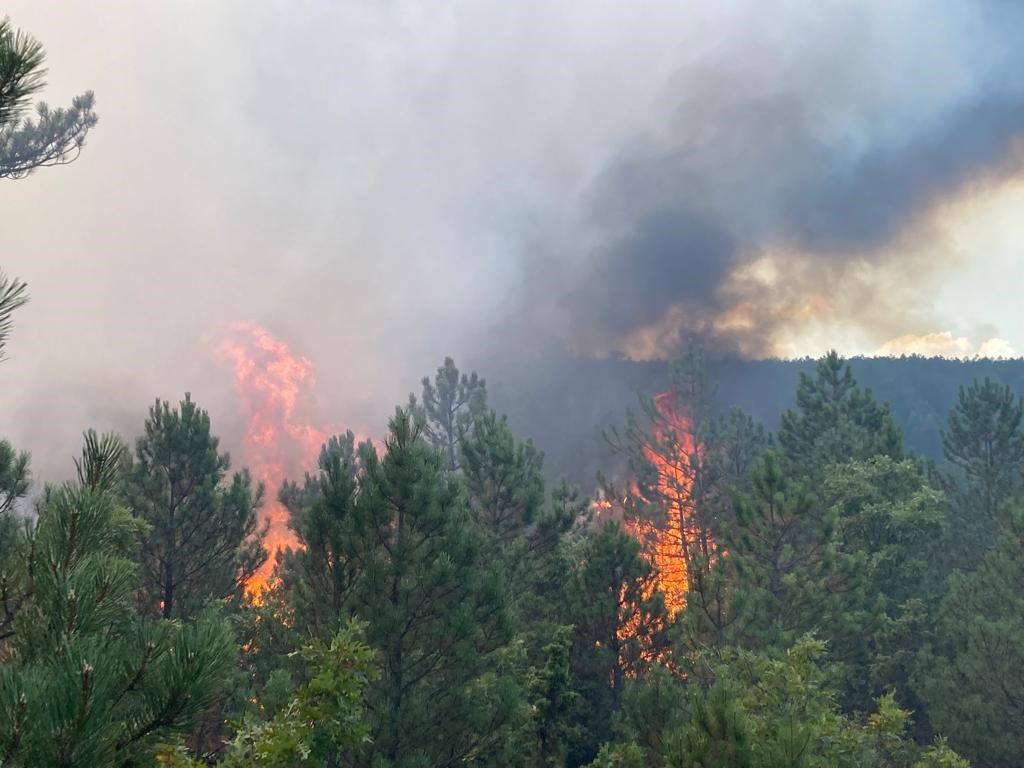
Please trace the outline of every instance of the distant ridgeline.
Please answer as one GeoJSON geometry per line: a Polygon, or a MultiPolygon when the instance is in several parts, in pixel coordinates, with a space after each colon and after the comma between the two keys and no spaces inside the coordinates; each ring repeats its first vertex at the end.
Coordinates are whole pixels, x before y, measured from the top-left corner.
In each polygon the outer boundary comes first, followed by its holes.
{"type": "MultiPolygon", "coordinates": [[[[564,475],[587,492],[593,487],[596,471],[614,472],[617,462],[602,437],[602,429],[624,422],[625,408],[637,406],[637,391],[653,396],[667,387],[667,366],[663,363],[638,363],[626,360],[588,360],[553,354],[487,370],[489,400],[498,411],[506,414],[515,433],[532,439],[545,452],[548,475],[564,475]]],[[[899,358],[850,358],[850,363],[858,385],[871,389],[877,399],[889,403],[897,423],[903,428],[906,447],[928,458],[941,460],[941,430],[957,397],[958,387],[985,376],[1009,385],[1016,394],[1024,394],[1024,359],[963,361],[938,358],[903,357],[899,358]]],[[[740,407],[772,431],[777,430],[782,412],[795,406],[795,396],[800,372],[814,372],[815,360],[728,360],[708,361],[708,374],[716,385],[720,408],[740,407]]]]}

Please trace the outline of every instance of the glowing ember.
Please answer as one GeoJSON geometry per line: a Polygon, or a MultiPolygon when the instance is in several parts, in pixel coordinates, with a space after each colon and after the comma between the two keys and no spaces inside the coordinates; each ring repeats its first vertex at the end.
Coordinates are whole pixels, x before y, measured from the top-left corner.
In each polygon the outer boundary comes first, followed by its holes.
{"type": "Polygon", "coordinates": [[[307,397],[314,384],[312,363],[306,358],[292,356],[286,342],[275,338],[255,322],[242,322],[231,325],[225,337],[215,350],[217,357],[232,364],[234,383],[248,426],[243,442],[243,462],[267,488],[262,514],[270,523],[266,544],[271,556],[261,569],[246,585],[246,591],[257,598],[270,579],[276,550],[296,544],[294,534],[287,526],[287,512],[277,499],[277,492],[287,475],[296,476],[312,467],[327,435],[315,427],[297,423],[296,408],[302,398],[307,397]]]}

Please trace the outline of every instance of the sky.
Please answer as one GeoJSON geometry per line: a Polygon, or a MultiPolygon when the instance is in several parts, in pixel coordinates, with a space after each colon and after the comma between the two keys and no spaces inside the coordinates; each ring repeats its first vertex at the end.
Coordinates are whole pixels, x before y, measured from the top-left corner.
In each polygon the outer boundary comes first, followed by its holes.
{"type": "Polygon", "coordinates": [[[369,434],[447,354],[483,371],[497,359],[552,345],[575,355],[665,359],[695,332],[730,354],[814,356],[834,347],[847,354],[1016,355],[1024,350],[1019,286],[1024,285],[1024,95],[1019,4],[997,0],[723,2],[530,0],[249,2],[221,0],[167,3],[8,1],[3,12],[46,45],[49,103],[63,104],[85,89],[95,90],[100,121],[77,163],[0,185],[0,269],[29,283],[32,301],[18,313],[4,363],[0,434],[32,452],[42,475],[66,469],[86,426],[137,432],[153,398],[176,400],[189,390],[228,436],[244,432],[231,372],[214,351],[236,323],[257,323],[316,370],[307,420],[369,434]]]}

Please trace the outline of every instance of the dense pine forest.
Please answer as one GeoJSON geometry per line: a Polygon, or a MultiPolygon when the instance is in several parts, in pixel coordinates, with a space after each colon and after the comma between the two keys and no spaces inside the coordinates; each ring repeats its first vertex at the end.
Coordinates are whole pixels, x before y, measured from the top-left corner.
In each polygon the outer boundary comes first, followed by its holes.
{"type": "Polygon", "coordinates": [[[74,483],[32,489],[28,456],[0,443],[2,489],[0,747],[4,765],[123,765],[582,766],[1013,766],[1021,763],[1024,548],[1022,403],[1008,387],[985,378],[960,389],[941,431],[943,461],[928,464],[907,450],[889,409],[857,384],[846,361],[832,353],[800,378],[795,403],[772,433],[737,408],[718,414],[710,407],[714,389],[697,348],[672,368],[669,389],[627,413],[606,437],[629,471],[603,478],[596,497],[544,480],[543,453],[488,406],[485,381],[446,362],[394,416],[382,446],[341,434],[323,446],[317,468],[272,490],[257,484],[221,450],[208,414],[190,399],[154,404],[130,447],[119,435],[86,433],[74,483]],[[297,545],[272,554],[263,546],[258,510],[269,492],[285,504],[297,545]],[[274,558],[273,578],[259,590],[246,589],[265,558],[274,558]]]}

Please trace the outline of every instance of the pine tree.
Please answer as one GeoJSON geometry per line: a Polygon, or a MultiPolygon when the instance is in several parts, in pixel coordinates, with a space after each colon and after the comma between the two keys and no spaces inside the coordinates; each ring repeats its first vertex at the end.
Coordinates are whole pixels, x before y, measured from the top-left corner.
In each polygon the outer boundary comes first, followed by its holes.
{"type": "Polygon", "coordinates": [[[1024,406],[1020,397],[1014,397],[1006,386],[986,378],[959,389],[958,402],[948,416],[947,427],[941,432],[944,457],[951,467],[941,476],[951,503],[958,542],[969,566],[976,563],[984,551],[993,545],[996,533],[1010,501],[1024,492],[1024,433],[1022,429],[1024,406]]]}
{"type": "Polygon", "coordinates": [[[570,615],[575,627],[572,658],[573,672],[578,681],[578,692],[588,704],[580,713],[581,739],[570,753],[570,765],[579,765],[594,759],[601,741],[611,734],[613,714],[620,708],[626,676],[639,674],[667,648],[667,619],[663,597],[655,588],[655,576],[652,566],[642,555],[639,542],[621,529],[617,521],[609,520],[577,544],[575,569],[572,578],[570,615]]]}
{"type": "Polygon", "coordinates": [[[615,734],[619,743],[634,744],[642,749],[647,765],[664,765],[669,745],[666,738],[686,724],[689,716],[689,707],[686,686],[693,683],[696,678],[679,673],[675,655],[667,655],[663,661],[652,665],[644,674],[627,678],[621,708],[616,716],[615,734]]]}
{"type": "Polygon", "coordinates": [[[359,544],[358,533],[353,530],[360,461],[353,433],[349,432],[342,436],[330,438],[320,452],[317,475],[306,475],[303,485],[285,481],[280,492],[280,500],[289,512],[289,526],[296,535],[298,546],[283,553],[279,574],[282,580],[280,597],[286,599],[292,618],[288,620],[300,634],[326,638],[344,623],[352,587],[360,576],[358,552],[352,548],[359,544]]]}
{"type": "Polygon", "coordinates": [[[282,589],[285,596],[296,595],[291,621],[316,633],[354,617],[367,622],[366,640],[380,655],[383,675],[367,689],[372,743],[359,759],[359,765],[407,766],[486,763],[507,747],[509,730],[522,722],[525,712],[523,694],[512,681],[515,652],[508,647],[512,632],[498,572],[491,572],[482,554],[483,536],[468,508],[460,482],[447,471],[446,454],[426,442],[411,409],[397,410],[381,457],[369,443],[360,446],[358,458],[351,452],[351,439],[334,442],[325,450],[318,479],[306,483],[309,493],[291,491],[292,523],[307,549],[287,555],[282,566],[282,589]]]}
{"type": "Polygon", "coordinates": [[[879,454],[898,459],[903,455],[902,434],[892,418],[888,406],[878,402],[869,390],[862,389],[857,385],[849,365],[833,350],[818,361],[814,377],[801,373],[797,394],[797,410],[783,413],[778,437],[783,455],[798,475],[806,475],[817,485],[827,465],[858,459],[866,459],[879,454]]]}
{"type": "Polygon", "coordinates": [[[228,477],[230,455],[218,451],[219,440],[211,432],[210,417],[187,396],[175,410],[167,402],[158,401],[150,409],[143,436],[136,442],[135,461],[126,474],[124,497],[131,510],[150,525],[141,542],[141,602],[147,612],[167,618],[192,616],[213,600],[240,597],[246,580],[257,571],[267,555],[262,543],[266,528],[258,528],[257,513],[263,494],[262,484],[255,487],[247,469],[228,477]]]}
{"type": "Polygon", "coordinates": [[[14,311],[25,305],[28,301],[27,287],[25,283],[15,278],[9,278],[0,270],[0,361],[4,360],[4,352],[7,339],[10,334],[12,326],[12,316],[14,311]]]}
{"type": "Polygon", "coordinates": [[[433,382],[427,377],[422,378],[422,402],[418,404],[414,395],[410,395],[410,406],[423,422],[423,436],[428,443],[441,449],[445,457],[446,471],[453,472],[459,469],[460,445],[465,435],[472,432],[475,418],[486,409],[486,381],[473,372],[468,375],[460,373],[452,358],[446,357],[443,366],[438,368],[433,382]]]}
{"type": "Polygon", "coordinates": [[[432,765],[462,759],[481,749],[481,743],[500,734],[475,732],[468,727],[486,713],[472,711],[470,688],[494,654],[510,637],[497,580],[489,577],[479,556],[480,541],[457,483],[445,478],[442,456],[424,441],[411,413],[399,410],[391,423],[384,457],[378,461],[373,452],[365,452],[354,528],[364,538],[356,551],[366,570],[353,591],[354,614],[371,622],[368,641],[383,654],[383,679],[371,699],[375,718],[373,753],[397,768],[428,759],[432,765]]]}
{"type": "MultiPolygon", "coordinates": [[[[894,689],[902,705],[917,710],[920,705],[909,684],[921,635],[931,632],[934,610],[944,594],[949,536],[942,493],[928,486],[920,467],[911,460],[896,461],[883,455],[867,460],[834,465],[825,473],[824,494],[836,517],[835,572],[829,584],[828,610],[822,610],[818,625],[820,636],[828,642],[831,658],[842,668],[845,684],[841,692],[845,707],[865,711],[875,697],[894,689]]],[[[914,722],[922,736],[927,729],[927,719],[920,713],[914,722]]]]}
{"type": "Polygon", "coordinates": [[[16,451],[7,440],[0,440],[0,516],[5,516],[13,510],[16,503],[27,494],[31,479],[30,468],[30,457],[28,453],[23,451],[16,451]]]}
{"type": "Polygon", "coordinates": [[[1024,513],[1015,508],[997,544],[973,574],[954,573],[940,611],[938,632],[934,643],[923,649],[918,683],[920,696],[927,703],[929,716],[937,731],[948,737],[952,746],[980,766],[1024,767],[1020,736],[1024,729],[1024,613],[1024,513]]]}
{"type": "Polygon", "coordinates": [[[7,18],[0,20],[0,178],[22,178],[41,167],[67,164],[77,159],[89,131],[96,125],[98,118],[93,110],[94,97],[91,91],[74,98],[71,108],[53,110],[44,103],[37,104],[37,119],[25,119],[24,114],[32,97],[45,85],[44,50],[39,42],[12,27],[7,18]]]}
{"type": "Polygon", "coordinates": [[[690,721],[670,748],[665,768],[750,768],[754,765],[745,715],[737,706],[733,695],[726,685],[719,683],[706,692],[698,691],[690,708],[690,721]]]}
{"type": "MultiPolygon", "coordinates": [[[[22,522],[15,509],[16,504],[27,495],[30,484],[30,455],[26,452],[18,452],[6,440],[0,440],[0,571],[9,573],[16,567],[15,558],[20,523],[22,522]]],[[[13,596],[10,591],[11,587],[9,582],[0,582],[0,643],[7,636],[14,618],[13,596]]],[[[0,655],[0,663],[4,656],[0,655]]]]}
{"type": "Polygon", "coordinates": [[[554,768],[564,768],[570,743],[574,736],[574,729],[571,720],[573,714],[581,703],[581,699],[574,689],[570,671],[571,627],[563,626],[556,630],[549,643],[544,649],[544,662],[542,667],[535,671],[529,690],[533,713],[532,726],[536,742],[537,764],[554,768]]]}
{"type": "Polygon", "coordinates": [[[772,443],[764,427],[739,408],[730,408],[727,412],[713,421],[705,441],[709,459],[718,464],[716,475],[726,488],[744,491],[749,490],[752,470],[765,451],[772,443]]]}
{"type": "Polygon", "coordinates": [[[476,418],[474,432],[462,440],[461,479],[465,486],[469,508],[482,534],[481,554],[501,584],[520,638],[525,642],[530,663],[543,664],[551,634],[568,619],[561,608],[566,600],[563,575],[566,568],[563,537],[583,512],[583,504],[574,504],[572,491],[566,486],[559,486],[548,505],[542,468],[543,456],[530,441],[516,441],[506,422],[492,411],[485,411],[476,418]]]}
{"type": "MultiPolygon", "coordinates": [[[[645,546],[649,554],[659,548],[662,554],[660,577],[668,600],[675,608],[682,604],[685,590],[710,588],[714,579],[716,545],[728,507],[725,502],[728,497],[725,481],[725,462],[715,441],[716,423],[712,416],[714,386],[708,381],[702,349],[693,345],[685,357],[670,367],[670,388],[653,399],[640,396],[641,415],[627,410],[627,425],[621,432],[614,428],[605,435],[613,450],[626,456],[634,487],[624,495],[602,479],[607,498],[625,498],[625,515],[640,522],[645,546]],[[657,537],[670,540],[670,547],[658,546],[657,537]]],[[[708,593],[702,597],[710,604],[716,597],[708,593]]]]}
{"type": "Polygon", "coordinates": [[[109,490],[116,477],[120,444],[117,438],[88,436],[77,483],[49,490],[40,507],[37,520],[20,535],[16,565],[0,574],[0,591],[12,619],[0,644],[0,762],[5,766],[74,766],[98,768],[147,764],[155,742],[181,732],[202,711],[226,676],[235,650],[227,626],[212,616],[184,625],[167,622],[150,623],[139,616],[132,605],[136,571],[129,554],[141,523],[116,504],[109,490]]]}
{"type": "Polygon", "coordinates": [[[768,451],[754,470],[751,493],[736,496],[736,521],[726,532],[724,539],[729,558],[737,573],[731,610],[736,611],[742,605],[747,614],[743,618],[744,632],[754,633],[748,638],[756,644],[784,642],[814,625],[815,611],[825,590],[825,582],[831,572],[830,560],[833,546],[833,515],[820,509],[805,482],[792,480],[786,473],[781,459],[774,451],[768,451]]]}
{"type": "Polygon", "coordinates": [[[499,418],[494,411],[482,411],[475,420],[473,433],[463,438],[461,445],[461,460],[462,474],[471,508],[485,534],[493,543],[495,550],[499,552],[525,536],[528,527],[535,522],[544,504],[544,480],[542,472],[543,456],[530,441],[520,442],[515,439],[504,418],[499,418]]]}
{"type": "Polygon", "coordinates": [[[564,626],[572,623],[573,586],[567,575],[573,571],[574,543],[587,523],[589,502],[581,497],[580,493],[563,479],[552,491],[546,505],[538,512],[535,524],[504,551],[500,565],[502,572],[508,575],[506,589],[519,639],[525,643],[529,663],[537,667],[546,663],[546,644],[564,626]]]}

